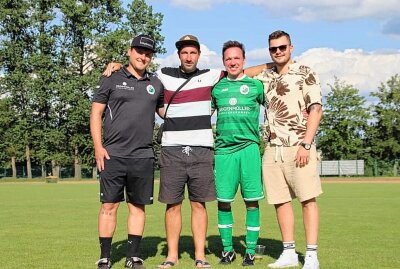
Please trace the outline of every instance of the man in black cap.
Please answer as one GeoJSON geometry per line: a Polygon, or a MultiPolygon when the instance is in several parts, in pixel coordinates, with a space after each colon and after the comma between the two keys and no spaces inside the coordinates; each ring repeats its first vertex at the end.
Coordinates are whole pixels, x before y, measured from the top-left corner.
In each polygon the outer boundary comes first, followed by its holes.
{"type": "Polygon", "coordinates": [[[125,268],[144,268],[143,260],[139,258],[139,247],[145,225],[145,204],[153,204],[154,172],[154,155],[152,146],[153,129],[156,111],[162,118],[164,113],[163,104],[163,86],[159,79],[146,71],[151,61],[155,48],[155,43],[152,37],[145,35],[139,35],[132,40],[131,46],[128,50],[129,64],[110,76],[102,78],[93,99],[90,123],[95,152],[97,167],[100,173],[100,196],[101,206],[98,219],[99,238],[101,251],[100,260],[96,263],[99,269],[107,269],[111,268],[110,254],[112,238],[116,227],[117,219],[117,212],[120,202],[126,199],[129,211],[128,220],[128,246],[125,264],[125,268]],[[102,140],[102,124],[104,118],[104,136],[102,140]]]}

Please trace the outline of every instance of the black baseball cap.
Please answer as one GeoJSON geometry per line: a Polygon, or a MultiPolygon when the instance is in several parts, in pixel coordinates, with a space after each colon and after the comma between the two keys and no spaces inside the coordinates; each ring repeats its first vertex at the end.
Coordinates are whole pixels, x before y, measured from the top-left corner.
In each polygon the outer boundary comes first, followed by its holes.
{"type": "Polygon", "coordinates": [[[199,51],[200,49],[200,44],[197,37],[192,35],[183,35],[175,44],[177,49],[179,50],[183,48],[184,46],[191,45],[197,47],[199,51]]]}
{"type": "Polygon", "coordinates": [[[137,47],[147,49],[153,51],[151,52],[155,52],[155,41],[151,36],[142,34],[133,38],[131,43],[131,47],[137,47]]]}

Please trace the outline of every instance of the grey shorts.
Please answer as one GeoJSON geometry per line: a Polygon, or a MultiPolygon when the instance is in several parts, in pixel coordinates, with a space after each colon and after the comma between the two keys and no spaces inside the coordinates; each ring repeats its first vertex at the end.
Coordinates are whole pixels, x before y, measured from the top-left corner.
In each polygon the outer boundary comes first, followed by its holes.
{"type": "Polygon", "coordinates": [[[158,200],[163,203],[170,204],[180,203],[185,197],[185,185],[187,185],[189,197],[190,201],[201,202],[206,202],[216,200],[216,194],[213,168],[214,158],[214,152],[212,148],[202,147],[176,146],[178,147],[162,147],[160,159],[160,187],[158,200]]]}

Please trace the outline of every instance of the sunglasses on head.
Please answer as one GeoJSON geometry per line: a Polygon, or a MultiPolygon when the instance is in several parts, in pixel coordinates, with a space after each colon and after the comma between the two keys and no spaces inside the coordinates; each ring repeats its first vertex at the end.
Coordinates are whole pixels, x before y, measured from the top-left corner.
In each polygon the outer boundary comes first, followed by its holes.
{"type": "Polygon", "coordinates": [[[279,45],[281,46],[273,47],[269,47],[269,51],[272,53],[276,53],[278,49],[282,52],[285,51],[286,51],[286,50],[288,46],[289,45],[279,45]]]}

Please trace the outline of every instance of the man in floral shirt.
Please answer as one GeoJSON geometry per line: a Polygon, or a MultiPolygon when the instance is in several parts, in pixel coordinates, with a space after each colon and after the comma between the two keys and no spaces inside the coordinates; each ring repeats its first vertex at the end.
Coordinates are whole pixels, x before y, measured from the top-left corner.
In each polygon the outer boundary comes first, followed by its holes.
{"type": "Polygon", "coordinates": [[[264,136],[267,142],[263,160],[263,177],[267,195],[268,203],[274,204],[281,232],[284,250],[276,262],[267,266],[271,268],[284,268],[298,265],[298,256],[295,251],[294,230],[294,215],[291,200],[297,197],[301,203],[307,244],[307,249],[303,269],[319,269],[319,262],[317,256],[317,242],[319,223],[319,214],[316,199],[322,192],[321,185],[317,169],[318,163],[314,139],[322,114],[322,96],[318,77],[309,67],[295,63],[290,56],[293,50],[289,34],[283,31],[276,31],[269,35],[269,49],[271,57],[276,66],[272,69],[266,70],[254,78],[260,79],[264,84],[265,103],[266,111],[265,132],[264,136]],[[302,112],[305,108],[309,114],[306,118],[302,112]]]}

